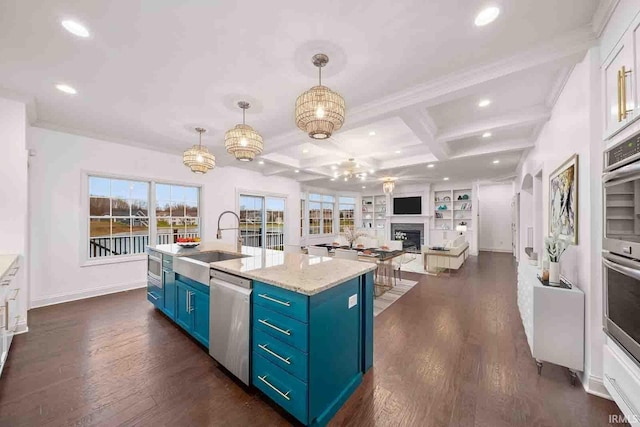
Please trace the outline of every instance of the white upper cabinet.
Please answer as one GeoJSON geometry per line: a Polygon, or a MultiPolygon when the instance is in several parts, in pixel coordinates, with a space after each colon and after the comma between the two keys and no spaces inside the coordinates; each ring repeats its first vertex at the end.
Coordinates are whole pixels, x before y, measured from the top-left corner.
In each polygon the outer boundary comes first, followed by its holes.
{"type": "Polygon", "coordinates": [[[604,113],[604,139],[608,139],[635,120],[640,118],[639,97],[638,85],[640,81],[639,65],[640,61],[640,15],[636,15],[616,45],[608,54],[602,66],[604,113]]]}

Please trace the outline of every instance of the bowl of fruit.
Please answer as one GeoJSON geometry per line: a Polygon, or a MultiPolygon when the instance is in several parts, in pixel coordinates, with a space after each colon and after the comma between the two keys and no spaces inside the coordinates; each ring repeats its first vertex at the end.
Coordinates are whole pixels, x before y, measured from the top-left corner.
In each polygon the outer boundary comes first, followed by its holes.
{"type": "Polygon", "coordinates": [[[179,246],[183,248],[194,248],[200,245],[200,238],[198,237],[183,237],[181,238],[177,238],[176,244],[179,246]]]}

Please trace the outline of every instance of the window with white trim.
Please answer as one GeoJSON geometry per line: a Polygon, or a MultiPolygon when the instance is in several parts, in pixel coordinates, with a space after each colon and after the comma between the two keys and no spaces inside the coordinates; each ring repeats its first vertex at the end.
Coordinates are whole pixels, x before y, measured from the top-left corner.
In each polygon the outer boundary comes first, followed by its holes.
{"type": "Polygon", "coordinates": [[[116,178],[106,176],[88,175],[89,214],[88,219],[88,260],[111,258],[145,253],[146,246],[153,243],[162,244],[174,243],[179,237],[200,237],[200,211],[199,207],[200,187],[168,184],[136,179],[116,178]],[[149,209],[153,199],[155,203],[155,209],[149,209]]]}
{"type": "Polygon", "coordinates": [[[335,197],[330,195],[313,194],[309,194],[309,199],[308,203],[309,209],[309,235],[335,234],[334,233],[333,217],[335,205],[335,197]]]}
{"type": "Polygon", "coordinates": [[[340,222],[339,229],[341,233],[345,231],[346,228],[350,228],[353,229],[355,225],[355,213],[356,199],[353,197],[339,197],[339,218],[340,222]]]}

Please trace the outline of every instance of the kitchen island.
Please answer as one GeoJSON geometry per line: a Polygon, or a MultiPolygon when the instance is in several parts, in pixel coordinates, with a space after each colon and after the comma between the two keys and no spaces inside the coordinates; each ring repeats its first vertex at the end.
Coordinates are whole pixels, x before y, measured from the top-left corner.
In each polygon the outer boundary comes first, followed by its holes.
{"type": "Polygon", "coordinates": [[[211,241],[191,250],[174,245],[149,245],[150,273],[155,267],[151,266],[151,259],[159,260],[163,272],[150,274],[148,298],[154,305],[206,347],[215,347],[217,337],[203,326],[221,312],[211,313],[215,296],[209,289],[204,271],[220,272],[251,280],[249,340],[247,344],[247,359],[250,366],[250,383],[305,425],[324,425],[329,421],[362,381],[362,375],[373,365],[373,272],[375,265],[353,261],[304,255],[244,246],[239,254],[233,245],[211,241]]]}

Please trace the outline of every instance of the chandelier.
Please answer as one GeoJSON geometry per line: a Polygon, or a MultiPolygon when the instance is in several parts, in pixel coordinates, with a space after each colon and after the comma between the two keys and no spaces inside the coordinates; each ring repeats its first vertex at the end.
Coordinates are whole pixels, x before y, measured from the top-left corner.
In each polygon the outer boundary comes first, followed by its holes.
{"type": "Polygon", "coordinates": [[[225,133],[225,146],[228,153],[234,156],[237,160],[246,162],[251,161],[259,154],[263,152],[263,141],[261,136],[250,126],[245,124],[245,115],[246,111],[250,106],[249,102],[241,101],[237,105],[243,110],[243,119],[242,124],[239,124],[225,133]]]}
{"type": "Polygon", "coordinates": [[[331,90],[327,87],[322,85],[321,76],[322,67],[326,66],[329,60],[328,56],[324,54],[315,54],[312,59],[312,63],[319,69],[319,84],[300,95],[297,99],[295,109],[295,115],[296,125],[314,139],[326,139],[330,137],[334,131],[338,130],[343,126],[345,115],[345,105],[344,98],[338,93],[331,90]]]}
{"type": "Polygon", "coordinates": [[[202,146],[202,134],[207,130],[203,128],[198,127],[194,129],[199,133],[199,144],[192,147],[183,153],[183,161],[184,165],[190,168],[193,173],[200,174],[204,174],[209,170],[215,167],[215,156],[209,152],[207,148],[202,146]]]}
{"type": "Polygon", "coordinates": [[[383,192],[386,194],[390,194],[394,191],[395,184],[394,180],[391,178],[385,178],[383,184],[383,192]]]}
{"type": "Polygon", "coordinates": [[[360,179],[364,181],[367,176],[367,172],[359,172],[360,164],[356,162],[354,158],[349,158],[346,163],[346,169],[341,173],[336,171],[334,174],[334,178],[336,178],[341,175],[342,175],[345,182],[355,177],[360,179]]]}

